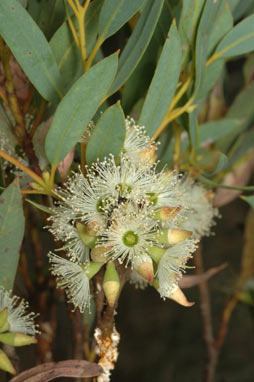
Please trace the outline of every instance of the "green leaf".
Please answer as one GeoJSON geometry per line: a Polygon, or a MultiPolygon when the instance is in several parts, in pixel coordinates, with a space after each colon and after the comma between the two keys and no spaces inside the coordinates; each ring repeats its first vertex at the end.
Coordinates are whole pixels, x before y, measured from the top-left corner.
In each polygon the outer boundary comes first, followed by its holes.
{"type": "Polygon", "coordinates": [[[148,135],[152,136],[164,118],[167,112],[176,89],[177,84],[181,68],[181,44],[179,35],[174,21],[171,26],[159,60],[145,100],[139,121],[139,124],[145,126],[148,135]]]}
{"type": "Polygon", "coordinates": [[[0,196],[0,261],[1,265],[0,270],[0,285],[7,289],[12,289],[13,287],[15,277],[19,259],[19,251],[22,241],[24,233],[24,218],[22,206],[22,201],[18,181],[16,178],[0,196]]]}
{"type": "Polygon", "coordinates": [[[253,208],[254,208],[254,195],[249,196],[245,196],[241,195],[240,197],[245,201],[253,208]]]}
{"type": "Polygon", "coordinates": [[[254,43],[254,16],[253,14],[236,25],[222,40],[217,47],[215,51],[215,57],[230,57],[243,54],[248,52],[253,51],[254,43]]]}
{"type": "Polygon", "coordinates": [[[225,6],[225,0],[215,2],[212,0],[206,0],[201,16],[197,31],[196,43],[195,48],[195,77],[194,96],[196,97],[202,84],[205,71],[205,65],[207,57],[209,37],[214,26],[215,21],[221,11],[225,6]]]}
{"type": "Polygon", "coordinates": [[[233,132],[238,131],[241,129],[241,121],[234,119],[225,118],[220,120],[215,121],[211,121],[200,125],[199,133],[200,135],[200,141],[203,143],[207,142],[208,143],[215,142],[223,137],[227,136],[233,132]]]}
{"type": "Polygon", "coordinates": [[[89,166],[98,159],[102,160],[110,154],[113,154],[116,158],[122,149],[125,137],[125,117],[119,102],[114,105],[110,107],[103,113],[98,122],[88,143],[86,153],[86,159],[89,166]]]}
{"type": "Polygon", "coordinates": [[[143,56],[134,71],[125,84],[123,88],[121,102],[126,114],[129,114],[132,108],[138,100],[142,98],[146,93],[150,84],[153,75],[155,70],[156,64],[158,60],[158,56],[161,51],[163,45],[167,36],[168,31],[172,21],[170,10],[165,2],[151,40],[143,56]]]}
{"type": "Polygon", "coordinates": [[[195,110],[194,112],[190,113],[189,114],[189,129],[188,134],[189,132],[189,138],[191,146],[191,147],[196,149],[199,145],[200,140],[199,133],[199,128],[196,114],[197,114],[195,110]]]}
{"type": "Polygon", "coordinates": [[[25,200],[30,204],[34,206],[36,208],[42,211],[51,215],[53,214],[53,211],[51,210],[47,207],[32,200],[26,198],[25,200]]]}
{"type": "Polygon", "coordinates": [[[57,165],[62,160],[78,141],[84,131],[86,126],[95,113],[101,101],[107,92],[114,78],[117,68],[117,54],[114,54],[95,65],[76,82],[62,100],[58,106],[50,128],[46,138],[45,147],[46,154],[51,164],[57,165]]]}
{"type": "Polygon", "coordinates": [[[185,63],[191,49],[194,44],[193,40],[196,33],[196,29],[197,25],[203,5],[205,0],[185,0],[182,5],[182,9],[179,24],[179,34],[181,39],[182,45],[182,49],[183,53],[182,62],[185,63]]]}
{"type": "Polygon", "coordinates": [[[249,131],[247,131],[243,134],[239,135],[238,139],[236,141],[230,151],[228,155],[230,160],[230,166],[233,167],[237,162],[241,160],[244,155],[251,149],[254,147],[254,131],[253,129],[249,131]]]}
{"type": "Polygon", "coordinates": [[[233,27],[233,19],[232,14],[230,10],[230,8],[226,2],[225,6],[218,15],[210,34],[208,44],[208,52],[206,53],[210,54],[218,43],[233,27]]]}
{"type": "Polygon", "coordinates": [[[44,35],[28,13],[16,0],[1,0],[0,5],[0,32],[4,39],[24,71],[30,80],[42,96],[49,101],[54,102],[59,101],[62,96],[62,82],[58,68],[54,56],[44,35]]]}
{"type": "MultiPolygon", "coordinates": [[[[82,73],[82,63],[80,53],[72,34],[67,21],[61,25],[53,36],[49,43],[55,56],[58,67],[63,79],[65,88],[66,87],[71,84],[72,80],[77,79],[82,73]]],[[[102,6],[102,0],[94,0],[89,6],[86,12],[85,19],[85,26],[86,46],[88,54],[90,53],[95,42],[98,31],[99,12],[102,6]]],[[[77,21],[74,16],[73,21],[74,24],[77,28],[77,21]]]]}
{"type": "Polygon", "coordinates": [[[103,6],[101,10],[99,22],[99,38],[102,38],[104,40],[112,35],[118,31],[134,14],[138,12],[145,0],[105,0],[103,6]]]}
{"type": "Polygon", "coordinates": [[[127,80],[133,72],[136,67],[140,61],[151,39],[162,9],[163,4],[163,0],[147,0],[144,8],[139,19],[135,28],[122,52],[120,56],[119,63],[118,71],[116,77],[110,90],[110,95],[116,92],[127,80]]]}
{"type": "MultiPolygon", "coordinates": [[[[254,84],[252,84],[242,90],[236,97],[233,103],[230,107],[226,115],[226,118],[233,119],[237,119],[241,121],[241,130],[243,131],[249,126],[249,122],[253,119],[254,113],[253,102],[249,101],[254,99],[254,84]]],[[[217,147],[221,150],[219,151],[227,152],[237,137],[238,131],[227,136],[223,139],[218,142],[217,147]]]]}
{"type": "Polygon", "coordinates": [[[212,171],[206,172],[205,175],[207,177],[211,177],[215,175],[221,171],[222,170],[226,168],[228,164],[228,160],[227,156],[223,153],[219,153],[219,157],[215,167],[212,171]]]}
{"type": "Polygon", "coordinates": [[[207,96],[207,94],[213,87],[218,79],[221,75],[222,74],[225,63],[223,59],[218,59],[213,62],[207,67],[205,67],[203,75],[203,79],[200,85],[200,87],[197,93],[196,98],[198,100],[203,98],[207,96]]]}
{"type": "Polygon", "coordinates": [[[247,14],[249,13],[253,13],[253,0],[243,0],[245,1],[239,0],[229,0],[229,4],[233,14],[234,20],[237,21],[247,14]]]}

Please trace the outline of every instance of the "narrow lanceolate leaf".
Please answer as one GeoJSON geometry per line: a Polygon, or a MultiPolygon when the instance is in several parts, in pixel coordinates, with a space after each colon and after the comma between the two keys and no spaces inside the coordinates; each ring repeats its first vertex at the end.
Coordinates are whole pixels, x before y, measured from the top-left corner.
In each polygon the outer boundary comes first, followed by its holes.
{"type": "Polygon", "coordinates": [[[19,250],[24,234],[24,218],[22,206],[22,200],[17,178],[0,196],[0,273],[0,285],[7,289],[13,288],[13,286],[19,259],[19,250]]]}
{"type": "Polygon", "coordinates": [[[217,47],[215,53],[215,57],[230,57],[243,54],[254,50],[254,15],[251,15],[235,26],[222,40],[217,47]]]}
{"type": "Polygon", "coordinates": [[[185,63],[190,50],[193,44],[193,39],[195,35],[197,25],[203,5],[205,0],[186,0],[182,2],[182,9],[179,24],[179,34],[181,39],[183,55],[182,59],[183,63],[185,63]]]}
{"type": "MultiPolygon", "coordinates": [[[[65,21],[54,34],[49,43],[56,58],[57,64],[65,85],[68,86],[74,78],[76,78],[82,74],[82,64],[79,50],[76,44],[69,26],[68,21],[65,21]]],[[[89,54],[95,42],[98,31],[98,26],[99,14],[102,4],[102,0],[96,0],[90,3],[85,16],[85,28],[86,46],[88,54],[89,54]]],[[[77,28],[77,22],[75,16],[73,22],[77,28]]]]}
{"type": "Polygon", "coordinates": [[[119,103],[116,103],[105,111],[100,118],[90,139],[87,146],[86,154],[87,164],[90,165],[98,159],[102,159],[110,154],[117,156],[120,152],[123,146],[124,141],[125,137],[125,121],[124,114],[121,107],[119,103]]]}
{"type": "Polygon", "coordinates": [[[175,92],[181,68],[181,44],[179,35],[174,20],[171,26],[159,60],[150,86],[144,103],[139,122],[140,125],[145,125],[148,135],[152,136],[162,121],[166,114],[170,105],[173,96],[175,92]]]}
{"type": "Polygon", "coordinates": [[[51,164],[57,165],[68,153],[79,140],[87,125],[95,113],[101,101],[107,92],[114,78],[117,68],[117,54],[114,54],[96,64],[76,82],[62,100],[57,109],[46,139],[45,148],[46,154],[51,164]]]}
{"type": "Polygon", "coordinates": [[[110,90],[110,95],[116,92],[128,79],[142,58],[151,39],[159,18],[163,5],[163,0],[147,0],[144,8],[135,28],[124,49],[120,56],[118,70],[116,77],[110,90]]]}
{"type": "Polygon", "coordinates": [[[215,168],[213,170],[206,173],[205,176],[210,177],[212,177],[218,173],[222,170],[225,169],[228,163],[228,159],[226,155],[223,153],[219,153],[219,155],[215,168]]]}
{"type": "Polygon", "coordinates": [[[225,6],[218,15],[210,34],[208,46],[208,54],[211,53],[220,40],[233,28],[233,17],[229,6],[227,2],[225,6]]]}
{"type": "Polygon", "coordinates": [[[189,128],[188,130],[189,134],[189,138],[191,147],[196,149],[199,145],[200,138],[199,135],[199,130],[200,130],[198,125],[197,114],[195,110],[194,112],[190,113],[189,116],[189,128]]]}
{"type": "Polygon", "coordinates": [[[99,36],[104,40],[115,33],[139,10],[144,2],[144,0],[105,0],[103,6],[101,10],[99,22],[99,36]]]}
{"type": "Polygon", "coordinates": [[[55,58],[45,37],[37,25],[20,3],[15,0],[0,0],[0,33],[9,47],[24,71],[39,93],[47,100],[53,102],[59,101],[62,96],[62,82],[55,58]]]}
{"type": "Polygon", "coordinates": [[[232,119],[227,118],[219,120],[207,122],[203,124],[200,125],[199,133],[200,137],[200,142],[208,144],[209,143],[215,142],[220,139],[233,133],[234,132],[238,132],[241,128],[241,121],[237,119],[232,119]]]}
{"type": "Polygon", "coordinates": [[[225,0],[217,1],[210,0],[206,0],[201,16],[197,31],[196,43],[195,48],[195,77],[194,96],[197,96],[203,80],[205,69],[205,65],[207,57],[208,43],[210,35],[216,19],[221,11],[225,6],[225,0]]]}

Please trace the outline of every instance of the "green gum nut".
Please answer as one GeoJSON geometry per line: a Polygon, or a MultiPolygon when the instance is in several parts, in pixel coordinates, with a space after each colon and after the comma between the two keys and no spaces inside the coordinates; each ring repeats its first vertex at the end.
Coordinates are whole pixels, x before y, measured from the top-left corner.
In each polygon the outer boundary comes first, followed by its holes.
{"type": "Polygon", "coordinates": [[[106,270],[103,281],[103,289],[109,306],[112,307],[114,306],[117,300],[119,294],[120,288],[120,282],[119,277],[117,271],[113,262],[112,261],[107,264],[106,270]]]}
{"type": "Polygon", "coordinates": [[[8,309],[6,306],[0,313],[0,333],[1,333],[8,330],[9,329],[9,325],[7,321],[8,315],[8,309]]]}
{"type": "Polygon", "coordinates": [[[89,269],[87,270],[86,268],[87,277],[88,275],[89,280],[96,274],[97,274],[104,264],[105,263],[100,263],[91,261],[89,265],[89,269]]]}
{"type": "Polygon", "coordinates": [[[5,353],[0,349],[0,369],[14,375],[16,374],[16,372],[11,362],[5,353]]]}
{"type": "Polygon", "coordinates": [[[82,224],[81,223],[77,223],[76,226],[79,236],[85,245],[89,248],[94,248],[96,244],[97,237],[93,235],[90,235],[87,231],[86,227],[82,224]]]}
{"type": "Polygon", "coordinates": [[[168,245],[173,245],[183,241],[191,237],[192,233],[193,232],[185,230],[177,229],[162,229],[158,234],[156,238],[158,242],[164,244],[168,245]]]}
{"type": "Polygon", "coordinates": [[[155,211],[152,217],[157,220],[159,220],[163,222],[169,221],[171,219],[180,211],[182,207],[180,206],[176,207],[163,207],[155,211]]]}
{"type": "Polygon", "coordinates": [[[10,333],[12,332],[8,333],[0,334],[0,342],[2,342],[8,345],[17,346],[23,346],[37,343],[37,341],[34,337],[21,333],[10,333]]]}
{"type": "Polygon", "coordinates": [[[150,257],[154,260],[154,262],[158,264],[163,256],[165,254],[166,250],[165,248],[162,248],[154,246],[148,249],[148,253],[150,257]]]}

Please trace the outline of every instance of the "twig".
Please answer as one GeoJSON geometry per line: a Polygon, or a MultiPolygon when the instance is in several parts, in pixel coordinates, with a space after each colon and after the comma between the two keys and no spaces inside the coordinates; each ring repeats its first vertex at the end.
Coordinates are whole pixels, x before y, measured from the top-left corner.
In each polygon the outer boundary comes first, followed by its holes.
{"type": "MultiPolygon", "coordinates": [[[[207,281],[203,281],[203,282],[198,285],[199,290],[200,302],[200,311],[202,319],[203,333],[203,337],[205,341],[207,352],[208,357],[206,367],[204,380],[207,382],[214,382],[215,369],[217,361],[218,353],[214,346],[214,340],[212,324],[211,311],[210,297],[208,285],[207,281]]],[[[202,246],[200,242],[198,249],[195,254],[194,259],[196,274],[200,275],[204,273],[204,270],[202,256],[202,246]]]]}

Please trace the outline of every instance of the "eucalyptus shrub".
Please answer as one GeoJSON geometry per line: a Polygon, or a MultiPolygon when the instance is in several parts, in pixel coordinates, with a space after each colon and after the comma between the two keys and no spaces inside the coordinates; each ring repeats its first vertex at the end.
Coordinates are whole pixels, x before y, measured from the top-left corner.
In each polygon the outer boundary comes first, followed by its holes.
{"type": "MultiPolygon", "coordinates": [[[[96,377],[98,381],[109,381],[111,372],[117,359],[120,336],[115,326],[114,319],[121,291],[127,281],[138,287],[153,287],[163,299],[169,298],[186,307],[192,306],[182,291],[184,276],[203,236],[208,236],[220,215],[218,208],[238,195],[253,207],[254,203],[253,186],[248,186],[253,168],[253,113],[254,18],[252,1],[234,0],[154,0],[66,0],[62,1],[16,0],[0,0],[0,154],[1,158],[0,235],[0,341],[3,345],[0,351],[0,369],[15,375],[15,369],[7,354],[6,345],[23,346],[38,342],[42,362],[48,361],[42,354],[51,346],[39,338],[44,331],[45,309],[40,312],[41,303],[31,302],[37,313],[29,313],[28,303],[13,294],[14,282],[18,270],[17,284],[29,295],[56,305],[65,291],[71,319],[80,325],[74,330],[84,332],[84,357],[99,364],[94,373],[75,375],[69,371],[65,376],[96,377]],[[225,101],[228,61],[244,56],[242,85],[228,107],[225,101]],[[42,238],[41,227],[50,232],[55,241],[55,248],[42,238]],[[41,250],[44,245],[49,248],[47,258],[41,257],[41,250]],[[30,249],[23,242],[24,233],[30,249]]],[[[242,275],[241,297],[248,300],[251,271],[242,275]]]]}

